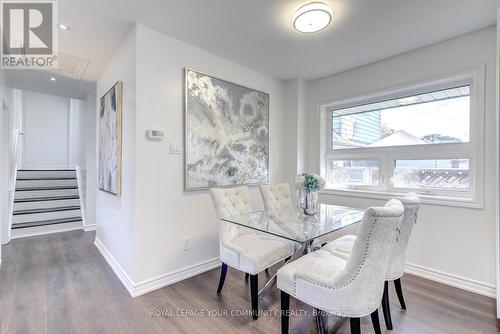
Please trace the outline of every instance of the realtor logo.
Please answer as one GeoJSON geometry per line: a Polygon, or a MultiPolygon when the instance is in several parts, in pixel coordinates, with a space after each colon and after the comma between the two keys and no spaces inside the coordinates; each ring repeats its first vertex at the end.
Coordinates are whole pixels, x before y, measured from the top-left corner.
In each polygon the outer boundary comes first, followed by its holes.
{"type": "Polygon", "coordinates": [[[57,1],[18,1],[1,1],[1,25],[2,29],[1,68],[17,69],[36,68],[57,68],[58,35],[57,24],[57,1]]]}

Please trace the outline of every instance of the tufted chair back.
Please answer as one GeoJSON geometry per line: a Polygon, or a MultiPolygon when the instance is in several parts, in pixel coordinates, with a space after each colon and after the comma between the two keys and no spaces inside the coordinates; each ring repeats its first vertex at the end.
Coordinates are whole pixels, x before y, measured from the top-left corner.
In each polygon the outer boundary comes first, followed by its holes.
{"type": "Polygon", "coordinates": [[[409,193],[404,197],[396,198],[401,201],[404,207],[404,218],[400,230],[400,234],[398,238],[398,243],[396,244],[391,256],[389,264],[389,268],[386,275],[386,280],[394,280],[403,276],[406,263],[405,257],[414,224],[416,224],[418,211],[420,206],[420,201],[419,196],[415,193],[409,193]]]}
{"type": "MultiPolygon", "coordinates": [[[[245,186],[239,186],[241,187],[227,188],[214,188],[210,189],[212,201],[219,219],[224,218],[229,218],[233,216],[241,216],[251,212],[251,208],[249,196],[249,189],[245,186]]],[[[244,233],[249,233],[248,229],[240,228],[233,224],[227,223],[220,223],[220,238],[221,244],[227,247],[231,247],[230,243],[233,238],[244,233]]]]}
{"type": "Polygon", "coordinates": [[[398,231],[403,220],[404,208],[400,200],[392,199],[383,207],[372,207],[367,209],[359,228],[358,235],[353,246],[352,253],[343,269],[333,279],[330,284],[324,284],[337,292],[337,297],[335,301],[326,295],[318,297],[324,300],[326,309],[347,311],[350,317],[361,317],[370,314],[379,307],[383,292],[385,277],[392,251],[397,241],[398,231]]]}
{"type": "Polygon", "coordinates": [[[251,209],[249,195],[249,189],[245,186],[239,186],[241,187],[215,189],[215,188],[210,189],[212,200],[219,218],[244,215],[250,213],[251,209]]]}
{"type": "Polygon", "coordinates": [[[291,197],[290,186],[286,183],[280,183],[282,184],[268,185],[262,185],[259,187],[263,201],[265,210],[270,211],[286,208],[293,208],[291,197]]]}

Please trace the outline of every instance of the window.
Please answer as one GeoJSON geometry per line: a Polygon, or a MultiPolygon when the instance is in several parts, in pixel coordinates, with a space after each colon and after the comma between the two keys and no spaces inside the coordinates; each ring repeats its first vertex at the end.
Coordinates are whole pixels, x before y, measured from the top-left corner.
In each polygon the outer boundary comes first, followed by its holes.
{"type": "Polygon", "coordinates": [[[477,201],[478,185],[483,181],[479,166],[482,159],[482,107],[479,96],[483,86],[475,84],[477,76],[472,74],[430,83],[423,84],[347,101],[322,105],[320,109],[324,112],[327,125],[326,130],[325,161],[322,171],[326,180],[327,189],[368,192],[399,193],[414,191],[430,198],[435,197],[477,201]]]}

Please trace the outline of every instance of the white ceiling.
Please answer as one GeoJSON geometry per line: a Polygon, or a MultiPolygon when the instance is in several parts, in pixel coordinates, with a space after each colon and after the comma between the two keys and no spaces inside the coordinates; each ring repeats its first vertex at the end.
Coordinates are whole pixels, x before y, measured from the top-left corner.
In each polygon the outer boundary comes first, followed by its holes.
{"type": "Polygon", "coordinates": [[[59,0],[59,21],[72,27],[72,31],[60,33],[60,51],[91,61],[82,79],[95,82],[111,57],[133,26],[137,22],[280,80],[299,78],[310,80],[336,73],[386,58],[496,24],[497,0],[410,0],[325,0],[334,10],[333,24],[324,31],[314,34],[301,34],[293,30],[290,19],[296,9],[307,1],[300,0],[90,0],[59,0]]]}
{"type": "Polygon", "coordinates": [[[294,31],[291,25],[291,18],[296,9],[308,0],[95,0],[82,0],[82,5],[91,8],[99,8],[99,11],[119,20],[138,22],[213,53],[281,80],[296,78],[313,79],[325,76],[379,60],[496,24],[497,0],[325,0],[334,10],[334,22],[327,30],[314,34],[305,35],[294,31]]]}

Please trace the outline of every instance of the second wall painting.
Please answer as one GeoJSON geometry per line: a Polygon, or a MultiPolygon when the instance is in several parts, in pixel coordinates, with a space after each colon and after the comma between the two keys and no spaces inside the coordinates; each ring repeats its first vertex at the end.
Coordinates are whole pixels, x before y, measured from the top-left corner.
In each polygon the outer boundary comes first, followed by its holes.
{"type": "Polygon", "coordinates": [[[119,196],[121,195],[122,155],[122,105],[123,83],[119,80],[100,100],[99,127],[99,151],[98,186],[100,190],[119,196]]]}

